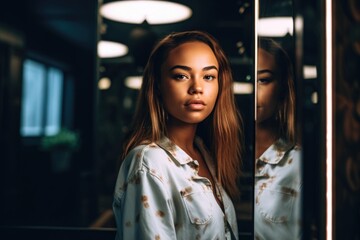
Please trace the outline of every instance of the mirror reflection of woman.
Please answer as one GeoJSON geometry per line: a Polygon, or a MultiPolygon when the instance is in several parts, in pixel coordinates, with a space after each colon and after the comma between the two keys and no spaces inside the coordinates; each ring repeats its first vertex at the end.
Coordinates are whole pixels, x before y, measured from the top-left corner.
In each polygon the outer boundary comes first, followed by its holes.
{"type": "Polygon", "coordinates": [[[239,120],[232,90],[232,79],[230,66],[223,51],[215,39],[206,33],[197,31],[170,34],[160,41],[152,52],[144,72],[144,76],[132,133],[125,147],[124,153],[125,157],[120,169],[115,189],[113,208],[117,226],[117,239],[238,239],[238,234],[235,209],[229,196],[237,196],[236,180],[239,172],[240,131],[239,120]]]}
{"type": "Polygon", "coordinates": [[[258,57],[257,117],[256,122],[256,137],[255,141],[256,145],[255,153],[256,157],[255,170],[255,213],[254,217],[255,225],[255,239],[297,239],[301,238],[301,190],[302,186],[301,167],[301,151],[296,141],[295,126],[295,94],[292,64],[287,54],[280,45],[270,39],[264,38],[260,38],[259,42],[258,57]]]}

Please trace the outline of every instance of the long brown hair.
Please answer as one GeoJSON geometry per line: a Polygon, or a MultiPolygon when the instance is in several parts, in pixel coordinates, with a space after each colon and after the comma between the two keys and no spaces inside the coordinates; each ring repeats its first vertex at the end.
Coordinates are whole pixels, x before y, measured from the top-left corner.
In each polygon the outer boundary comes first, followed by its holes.
{"type": "Polygon", "coordinates": [[[158,141],[161,137],[167,135],[166,126],[166,114],[160,97],[158,92],[161,73],[161,67],[171,50],[186,42],[198,41],[207,44],[213,51],[219,65],[219,90],[217,100],[213,111],[207,119],[198,125],[197,131],[197,135],[203,139],[213,157],[216,161],[217,171],[217,179],[232,197],[237,197],[238,189],[236,180],[240,173],[241,155],[241,148],[240,139],[242,139],[242,121],[236,107],[234,97],[232,85],[233,81],[230,65],[226,57],[224,52],[215,38],[206,32],[198,31],[188,31],[184,32],[173,33],[160,40],[151,53],[144,71],[143,77],[143,81],[139,96],[132,133],[125,145],[123,157],[132,149],[139,144],[154,142],[158,141]]]}
{"type": "Polygon", "coordinates": [[[296,143],[296,124],[295,126],[296,113],[295,108],[296,102],[294,79],[293,65],[286,51],[274,40],[270,38],[259,38],[259,48],[263,49],[274,57],[276,64],[276,71],[279,76],[281,93],[281,103],[278,107],[278,111],[277,115],[279,124],[279,130],[280,136],[284,138],[293,143],[296,143]]]}

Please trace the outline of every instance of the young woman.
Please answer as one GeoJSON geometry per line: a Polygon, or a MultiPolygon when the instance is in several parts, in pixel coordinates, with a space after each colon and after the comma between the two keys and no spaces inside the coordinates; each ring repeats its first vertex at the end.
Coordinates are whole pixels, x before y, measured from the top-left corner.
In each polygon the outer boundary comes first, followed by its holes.
{"type": "Polygon", "coordinates": [[[263,38],[259,40],[258,61],[257,117],[256,124],[256,149],[255,153],[256,157],[255,172],[255,239],[297,239],[301,238],[301,190],[302,186],[301,167],[301,153],[299,147],[296,143],[295,124],[295,94],[292,65],[286,52],[277,43],[269,39],[263,38]]]}
{"type": "Polygon", "coordinates": [[[234,207],[230,197],[237,197],[236,179],[239,173],[240,157],[240,119],[236,109],[232,89],[232,77],[230,67],[223,51],[216,40],[208,33],[197,31],[169,34],[157,44],[151,54],[145,69],[132,133],[125,147],[124,153],[125,157],[120,169],[115,189],[113,209],[116,218],[118,239],[238,239],[238,232],[234,207]]]}

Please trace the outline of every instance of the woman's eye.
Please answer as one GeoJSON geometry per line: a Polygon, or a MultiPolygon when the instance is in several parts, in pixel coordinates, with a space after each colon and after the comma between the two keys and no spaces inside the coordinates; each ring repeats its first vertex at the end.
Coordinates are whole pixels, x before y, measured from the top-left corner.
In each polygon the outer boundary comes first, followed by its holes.
{"type": "Polygon", "coordinates": [[[183,80],[187,79],[187,76],[183,74],[176,74],[172,77],[174,77],[174,79],[179,80],[183,80]]]}
{"type": "Polygon", "coordinates": [[[262,84],[266,84],[272,81],[272,79],[270,78],[259,78],[258,81],[258,83],[262,84]]]}
{"type": "Polygon", "coordinates": [[[213,75],[206,75],[205,74],[204,79],[210,81],[215,79],[216,77],[213,75]]]}

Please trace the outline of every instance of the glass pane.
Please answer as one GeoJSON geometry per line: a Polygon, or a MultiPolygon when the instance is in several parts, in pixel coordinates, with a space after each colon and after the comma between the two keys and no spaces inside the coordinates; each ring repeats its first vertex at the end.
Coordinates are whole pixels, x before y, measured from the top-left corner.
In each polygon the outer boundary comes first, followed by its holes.
{"type": "Polygon", "coordinates": [[[48,72],[47,87],[48,92],[47,93],[47,109],[46,118],[45,135],[53,135],[59,132],[61,125],[61,114],[62,104],[63,82],[63,73],[58,69],[50,68],[48,72]]]}
{"type": "Polygon", "coordinates": [[[44,99],[45,82],[46,72],[45,66],[41,64],[31,60],[25,60],[24,65],[24,70],[23,93],[22,98],[21,121],[21,127],[20,131],[22,136],[38,136],[42,134],[43,119],[44,99]]]}
{"type": "Polygon", "coordinates": [[[298,136],[296,103],[297,99],[297,80],[294,74],[294,41],[292,0],[274,0],[270,1],[260,0],[259,4],[257,65],[257,84],[256,101],[257,111],[256,116],[255,153],[254,235],[256,239],[301,239],[302,171],[302,156],[301,143],[298,136]]]}

